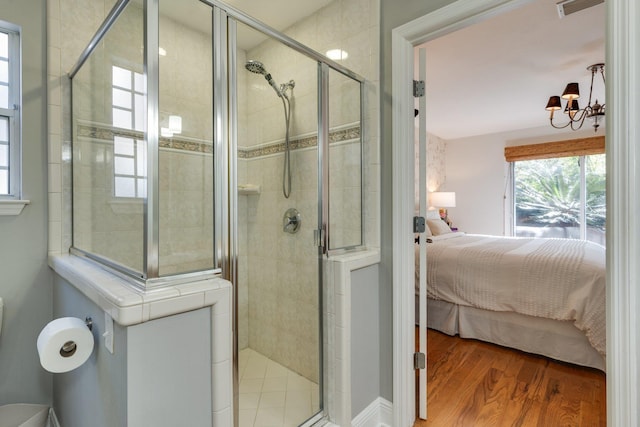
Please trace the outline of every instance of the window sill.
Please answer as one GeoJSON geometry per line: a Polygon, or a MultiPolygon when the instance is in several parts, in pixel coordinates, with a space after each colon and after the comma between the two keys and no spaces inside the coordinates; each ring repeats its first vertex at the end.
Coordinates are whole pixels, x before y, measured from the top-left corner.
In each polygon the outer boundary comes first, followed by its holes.
{"type": "Polygon", "coordinates": [[[15,216],[19,215],[22,211],[25,205],[30,204],[30,200],[0,200],[0,216],[15,216]]]}

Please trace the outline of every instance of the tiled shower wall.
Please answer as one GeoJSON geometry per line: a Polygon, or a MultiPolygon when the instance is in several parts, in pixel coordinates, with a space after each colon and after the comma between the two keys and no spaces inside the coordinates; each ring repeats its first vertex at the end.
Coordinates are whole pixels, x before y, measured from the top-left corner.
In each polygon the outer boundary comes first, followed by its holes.
{"type": "MultiPolygon", "coordinates": [[[[259,153],[253,157],[239,159],[239,184],[260,185],[260,194],[239,195],[239,271],[241,280],[239,290],[239,340],[241,348],[250,347],[312,380],[317,382],[318,366],[318,282],[317,249],[313,244],[313,231],[317,226],[317,150],[315,146],[293,150],[291,155],[292,185],[291,197],[287,200],[282,194],[283,153],[267,149],[283,140],[285,127],[281,101],[261,76],[249,73],[240,67],[238,71],[239,93],[239,144],[241,151],[259,153]],[[301,212],[303,226],[297,234],[285,234],[282,229],[282,215],[291,206],[301,212]]],[[[378,0],[337,0],[286,30],[286,34],[320,52],[340,48],[350,53],[344,65],[367,79],[365,87],[365,127],[357,130],[364,133],[364,172],[363,189],[364,243],[371,248],[377,246],[378,184],[379,171],[377,115],[378,94],[378,0]]],[[[291,139],[315,138],[317,134],[317,66],[313,61],[274,41],[267,41],[248,51],[238,53],[239,65],[247,59],[260,60],[279,84],[295,79],[296,85],[292,92],[291,139]]],[[[361,224],[355,207],[360,197],[359,188],[354,188],[354,177],[360,178],[352,165],[360,163],[360,146],[344,134],[344,141],[331,145],[332,206],[344,203],[343,227],[334,229],[336,242],[361,224]]],[[[332,71],[330,77],[331,84],[330,121],[331,132],[359,127],[357,84],[346,81],[332,71]]]]}

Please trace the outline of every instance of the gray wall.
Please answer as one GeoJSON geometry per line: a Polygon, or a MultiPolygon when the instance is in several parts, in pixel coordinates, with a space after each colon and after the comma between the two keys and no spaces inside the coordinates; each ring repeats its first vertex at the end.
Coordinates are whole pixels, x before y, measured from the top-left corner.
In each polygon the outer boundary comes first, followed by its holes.
{"type": "Polygon", "coordinates": [[[104,311],[88,299],[73,286],[58,276],[54,274],[53,313],[55,318],[64,317],[92,318],[93,322],[92,332],[95,340],[94,349],[87,362],[72,371],[55,375],[53,388],[54,392],[53,405],[61,425],[65,427],[82,427],[90,425],[96,427],[127,426],[127,390],[126,378],[127,374],[127,347],[126,330],[114,322],[114,355],[108,352],[101,337],[105,330],[105,320],[104,311]]]}
{"type": "Polygon", "coordinates": [[[2,331],[0,335],[0,405],[18,402],[51,404],[51,376],[41,368],[36,349],[36,339],[41,330],[52,317],[51,298],[51,272],[47,265],[47,160],[46,81],[46,33],[45,0],[0,0],[0,19],[22,26],[23,95],[23,198],[31,201],[19,216],[0,216],[0,295],[4,300],[5,306],[2,331]]]}
{"type": "Polygon", "coordinates": [[[392,226],[393,222],[392,213],[392,170],[391,166],[392,158],[392,105],[391,101],[392,81],[391,33],[393,29],[414,19],[454,2],[453,0],[381,0],[381,49],[380,53],[381,63],[381,161],[381,239],[380,292],[380,358],[381,368],[380,377],[381,397],[392,401],[393,388],[392,379],[393,368],[392,351],[392,226]]]}
{"type": "Polygon", "coordinates": [[[352,320],[351,325],[351,345],[352,419],[361,412],[370,404],[380,396],[380,326],[378,318],[379,296],[378,265],[374,265],[352,272],[351,303],[352,320]]]}

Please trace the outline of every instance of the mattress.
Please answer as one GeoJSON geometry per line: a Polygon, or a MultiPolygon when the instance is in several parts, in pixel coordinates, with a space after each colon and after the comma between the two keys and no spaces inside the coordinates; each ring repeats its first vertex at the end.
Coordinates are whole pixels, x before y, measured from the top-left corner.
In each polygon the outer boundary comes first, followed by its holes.
{"type": "Polygon", "coordinates": [[[526,239],[453,233],[443,238],[434,238],[427,246],[427,294],[430,308],[438,301],[458,308],[446,315],[428,312],[429,321],[445,332],[465,334],[499,344],[545,355],[556,359],[603,369],[606,343],[605,313],[606,273],[604,248],[591,242],[563,239],[526,239]],[[570,356],[577,351],[566,338],[567,334],[587,344],[587,348],[580,351],[599,355],[588,354],[585,358],[570,356]],[[518,328],[526,329],[531,322],[536,322],[532,337],[519,336],[518,328]],[[543,347],[566,347],[566,351],[543,347]],[[552,335],[559,337],[557,341],[545,338],[552,335]],[[500,318],[507,326],[500,328],[500,318]]]}

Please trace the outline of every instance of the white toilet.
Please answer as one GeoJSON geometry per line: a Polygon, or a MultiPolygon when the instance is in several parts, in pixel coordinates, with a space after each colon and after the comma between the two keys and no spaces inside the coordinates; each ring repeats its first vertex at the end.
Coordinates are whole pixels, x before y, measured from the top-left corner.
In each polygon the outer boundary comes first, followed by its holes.
{"type": "Polygon", "coordinates": [[[49,407],[45,405],[27,404],[7,404],[9,405],[0,406],[0,427],[47,427],[48,423],[49,407]]]}
{"type": "MultiPolygon", "coordinates": [[[[0,427],[48,427],[49,407],[45,405],[29,404],[9,404],[0,406],[0,427]]],[[[0,331],[2,327],[3,300],[0,297],[0,331]]]]}

